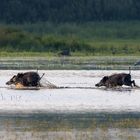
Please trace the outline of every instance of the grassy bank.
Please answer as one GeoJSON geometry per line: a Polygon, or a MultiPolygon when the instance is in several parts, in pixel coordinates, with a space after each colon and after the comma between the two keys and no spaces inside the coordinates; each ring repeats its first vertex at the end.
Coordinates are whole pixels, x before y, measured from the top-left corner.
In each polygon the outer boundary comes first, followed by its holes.
{"type": "Polygon", "coordinates": [[[26,56],[18,55],[4,57],[0,57],[0,69],[26,69],[52,70],[52,69],[55,70],[128,70],[131,65],[131,67],[132,70],[138,70],[140,69],[140,65],[137,65],[135,66],[136,63],[140,61],[140,57],[138,56],[83,56],[64,57],[60,57],[49,55],[51,56],[45,56],[45,54],[39,57],[34,55],[34,52],[32,56],[30,55],[26,56]]]}
{"type": "Polygon", "coordinates": [[[85,56],[89,55],[93,56],[93,55],[97,56],[106,55],[140,55],[140,31],[139,24],[140,26],[140,21],[136,21],[130,22],[96,22],[79,24],[73,23],[65,23],[61,24],[45,23],[27,24],[21,25],[8,25],[0,24],[0,46],[1,56],[21,55],[28,56],[38,56],[42,55],[45,56],[50,55],[55,56],[59,56],[60,53],[66,50],[73,56],[85,56]]]}

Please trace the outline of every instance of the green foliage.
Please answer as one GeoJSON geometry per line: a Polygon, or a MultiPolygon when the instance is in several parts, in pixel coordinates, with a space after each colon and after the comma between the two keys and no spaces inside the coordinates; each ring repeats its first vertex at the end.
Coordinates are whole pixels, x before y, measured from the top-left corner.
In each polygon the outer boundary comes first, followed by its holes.
{"type": "MultiPolygon", "coordinates": [[[[65,37],[71,38],[92,40],[101,40],[124,39],[122,40],[131,39],[139,39],[140,37],[140,31],[139,24],[140,26],[140,21],[125,21],[121,22],[115,21],[111,21],[109,22],[96,22],[78,23],[63,23],[57,24],[49,22],[44,22],[32,24],[20,24],[15,26],[19,28],[19,29],[24,30],[28,32],[40,35],[44,35],[46,34],[65,37]]],[[[13,27],[15,27],[14,24],[13,27]]]]}
{"type": "Polygon", "coordinates": [[[49,53],[57,55],[64,50],[68,50],[73,55],[140,55],[140,30],[139,26],[140,22],[136,21],[134,22],[93,22],[80,24],[72,23],[59,24],[47,23],[43,22],[43,23],[32,24],[14,25],[8,25],[0,24],[0,51],[5,52],[5,51],[12,52],[36,52],[49,53]]]}
{"type": "Polygon", "coordinates": [[[43,35],[42,40],[44,47],[44,49],[50,51],[59,51],[64,50],[66,49],[72,51],[70,52],[80,51],[84,51],[91,48],[90,45],[88,45],[81,41],[77,39],[73,38],[68,38],[53,36],[44,36],[43,35]]]}
{"type": "Polygon", "coordinates": [[[81,41],[74,38],[67,38],[59,37],[52,35],[45,35],[41,37],[36,35],[31,34],[23,31],[12,28],[0,28],[0,47],[1,51],[15,51],[13,52],[19,51],[23,51],[40,52],[56,52],[61,51],[66,49],[72,52],[79,51],[84,51],[86,47],[89,49],[90,49],[90,45],[88,45],[82,42],[81,41]]]}
{"type": "Polygon", "coordinates": [[[1,27],[0,30],[0,46],[1,50],[12,51],[28,51],[32,49],[36,48],[37,51],[38,49],[39,48],[41,44],[40,43],[35,37],[28,33],[20,30],[18,30],[15,28],[11,28],[1,27]]]}

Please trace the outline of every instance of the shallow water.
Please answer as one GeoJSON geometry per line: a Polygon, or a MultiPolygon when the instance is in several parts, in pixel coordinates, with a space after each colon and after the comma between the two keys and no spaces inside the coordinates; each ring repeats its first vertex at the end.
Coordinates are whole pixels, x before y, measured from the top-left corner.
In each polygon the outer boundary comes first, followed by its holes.
{"type": "MultiPolygon", "coordinates": [[[[105,90],[104,88],[98,89],[93,86],[105,75],[109,75],[113,73],[122,72],[128,72],[126,71],[84,71],[86,70],[78,71],[39,71],[40,75],[45,72],[45,76],[42,80],[43,85],[48,81],[60,87],[70,87],[72,88],[54,89],[28,90],[13,90],[6,87],[5,82],[10,79],[13,75],[18,73],[20,71],[13,71],[9,70],[3,71],[3,69],[0,73],[0,82],[1,86],[0,91],[0,139],[33,139],[69,140],[85,140],[89,139],[106,140],[131,140],[140,139],[140,94],[140,89],[133,89],[126,87],[119,89],[111,89],[105,90]]],[[[139,86],[140,84],[140,71],[132,71],[132,79],[134,79],[139,86]]]]}
{"type": "MultiPolygon", "coordinates": [[[[0,90],[0,111],[14,111],[19,112],[17,111],[26,112],[39,112],[43,111],[48,112],[57,112],[55,111],[62,112],[86,112],[105,111],[109,112],[116,111],[135,111],[140,112],[140,89],[132,89],[128,87],[124,87],[119,89],[111,89],[106,90],[103,88],[95,88],[95,84],[105,75],[109,75],[118,71],[88,71],[82,70],[84,71],[39,71],[40,75],[45,72],[45,76],[43,77],[42,82],[44,85],[48,81],[60,87],[72,87],[70,88],[56,89],[52,89],[30,90],[14,90],[5,88],[5,82],[10,79],[10,78],[19,71],[0,71],[1,76],[0,83],[2,88],[0,90]]],[[[140,71],[132,71],[132,79],[136,80],[137,85],[140,85],[140,71]]],[[[117,72],[122,72],[121,70],[117,72]]]]}
{"type": "Polygon", "coordinates": [[[5,115],[1,115],[0,118],[0,139],[6,139],[13,140],[18,139],[24,140],[22,139],[39,140],[93,140],[127,140],[139,140],[140,136],[140,127],[139,122],[140,124],[139,114],[136,113],[132,114],[114,114],[102,113],[96,114],[92,113],[72,114],[64,114],[58,113],[60,114],[52,113],[48,113],[46,114],[14,115],[9,116],[5,115]],[[129,121],[128,119],[129,116],[129,121]]]}

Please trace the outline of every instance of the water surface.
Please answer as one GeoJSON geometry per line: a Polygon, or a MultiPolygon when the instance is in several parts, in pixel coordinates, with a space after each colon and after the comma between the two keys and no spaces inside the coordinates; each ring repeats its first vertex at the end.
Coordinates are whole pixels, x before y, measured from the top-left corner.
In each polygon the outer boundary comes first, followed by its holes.
{"type": "MultiPolygon", "coordinates": [[[[85,71],[87,70],[77,71],[73,70],[73,71],[60,70],[50,71],[39,71],[40,75],[45,72],[45,76],[42,80],[43,84],[48,82],[48,81],[60,87],[70,87],[72,88],[54,89],[29,90],[13,90],[6,87],[5,82],[10,79],[13,75],[18,73],[20,71],[10,70],[2,70],[0,73],[0,82],[1,86],[0,91],[0,139],[23,139],[40,140],[44,139],[59,140],[101,140],[140,140],[140,89],[133,89],[126,87],[119,89],[97,89],[94,85],[105,75],[109,75],[113,73],[124,72],[129,72],[125,71],[85,71]]],[[[132,71],[132,79],[136,80],[136,84],[140,85],[140,71],[132,71]]]]}

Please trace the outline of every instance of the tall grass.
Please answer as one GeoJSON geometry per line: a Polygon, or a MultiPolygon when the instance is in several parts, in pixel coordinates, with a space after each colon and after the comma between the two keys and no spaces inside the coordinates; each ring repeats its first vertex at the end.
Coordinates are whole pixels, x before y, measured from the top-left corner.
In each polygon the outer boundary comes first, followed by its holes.
{"type": "Polygon", "coordinates": [[[85,55],[140,55],[140,31],[139,24],[140,26],[140,21],[118,22],[113,22],[93,22],[80,24],[72,23],[62,23],[64,24],[45,23],[28,24],[20,25],[0,25],[0,51],[5,52],[42,52],[60,54],[58,53],[64,50],[69,50],[73,56],[78,54],[85,55]]]}
{"type": "MultiPolygon", "coordinates": [[[[80,24],[74,23],[61,23],[63,24],[45,23],[28,24],[20,25],[15,25],[20,29],[22,29],[29,32],[42,35],[45,34],[51,34],[61,36],[70,37],[75,36],[79,38],[91,40],[96,39],[96,40],[117,39],[140,39],[140,31],[139,24],[140,26],[140,21],[128,21],[120,22],[116,21],[112,21],[110,22],[97,22],[79,23],[80,24]]],[[[14,24],[13,27],[15,26],[14,24]]]]}

